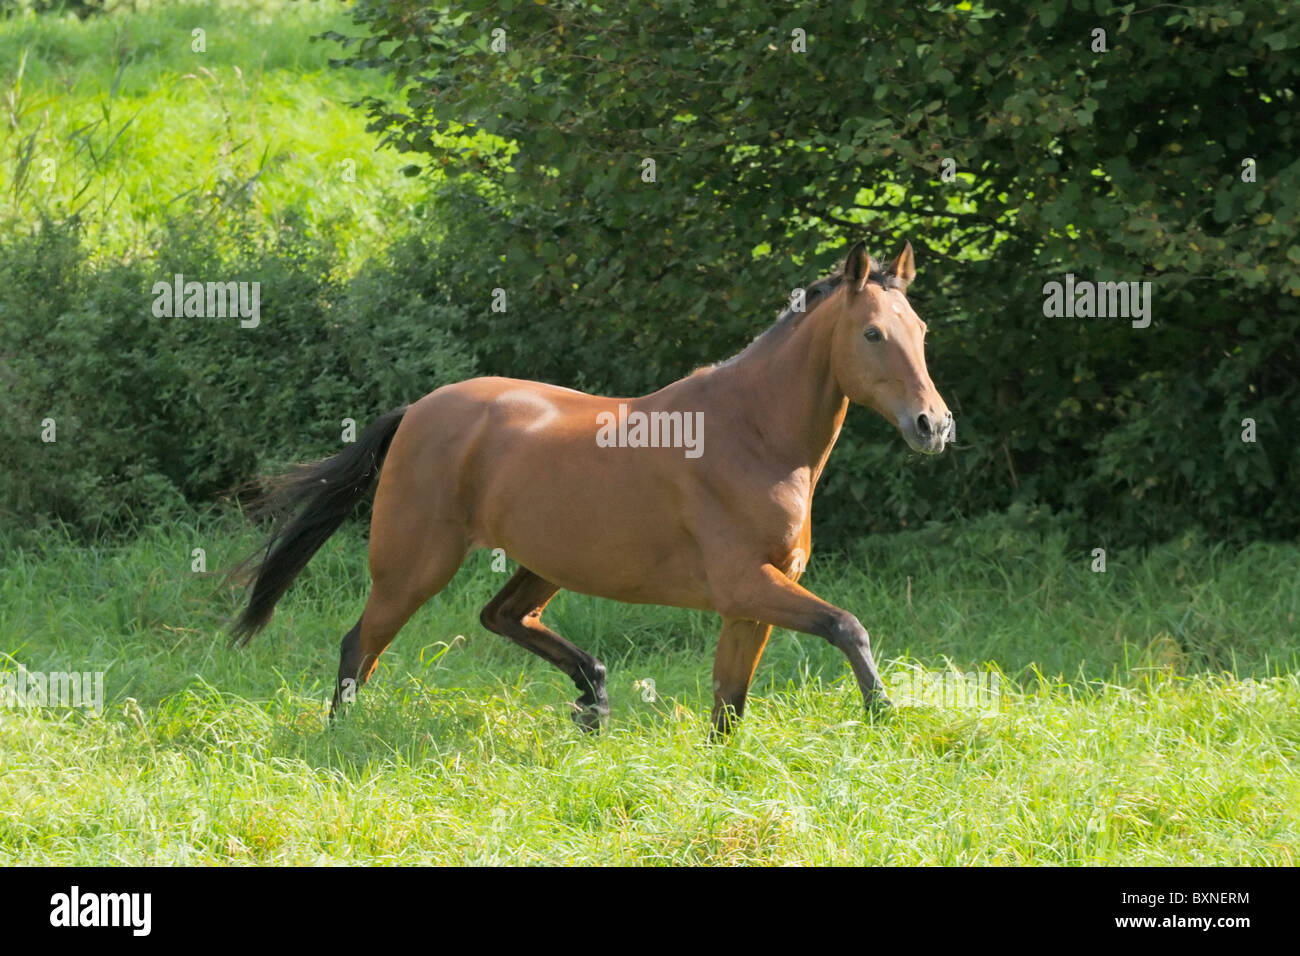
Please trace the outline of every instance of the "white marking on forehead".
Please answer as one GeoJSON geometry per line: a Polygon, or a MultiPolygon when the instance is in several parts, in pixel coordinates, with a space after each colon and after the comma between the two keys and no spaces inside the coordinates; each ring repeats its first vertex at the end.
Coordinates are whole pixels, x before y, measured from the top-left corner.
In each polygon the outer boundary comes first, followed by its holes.
{"type": "Polygon", "coordinates": [[[531,432],[544,427],[560,414],[555,405],[533,392],[522,389],[515,389],[501,394],[496,398],[498,402],[513,406],[512,410],[516,410],[532,415],[532,420],[526,426],[526,430],[531,432]]]}

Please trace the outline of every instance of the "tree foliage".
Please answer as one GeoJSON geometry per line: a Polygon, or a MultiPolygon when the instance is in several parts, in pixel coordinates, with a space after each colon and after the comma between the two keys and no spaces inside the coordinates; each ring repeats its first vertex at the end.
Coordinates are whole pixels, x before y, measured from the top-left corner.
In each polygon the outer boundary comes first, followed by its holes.
{"type": "Polygon", "coordinates": [[[1094,539],[1151,540],[1195,522],[1232,535],[1295,534],[1300,508],[1283,490],[1300,480],[1300,456],[1286,431],[1299,412],[1300,196],[1295,81],[1300,24],[1284,4],[1254,0],[1155,6],[1071,0],[913,5],[736,3],[725,0],[653,0],[636,6],[472,0],[451,7],[414,0],[359,0],[353,14],[365,34],[342,41],[347,65],[391,71],[402,93],[363,101],[383,142],[446,174],[437,288],[466,310],[465,335],[485,370],[625,393],[647,391],[736,350],[770,322],[790,291],[829,269],[845,240],[865,236],[878,258],[912,239],[922,272],[910,295],[930,327],[930,372],[959,419],[960,448],[920,464],[867,412],[852,415],[819,500],[820,529],[844,534],[1034,502],[1083,517],[1094,539]],[[1125,318],[1045,318],[1043,285],[1069,274],[1092,281],[1152,282],[1152,325],[1136,329],[1125,318]],[[490,311],[495,288],[507,290],[508,312],[490,311]],[[1256,420],[1258,442],[1242,442],[1243,418],[1256,420]]]}

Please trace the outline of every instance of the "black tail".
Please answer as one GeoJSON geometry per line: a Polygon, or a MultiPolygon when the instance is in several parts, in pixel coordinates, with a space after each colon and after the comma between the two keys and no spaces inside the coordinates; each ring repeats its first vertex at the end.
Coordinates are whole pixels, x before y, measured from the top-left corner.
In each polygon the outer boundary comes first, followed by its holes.
{"type": "Polygon", "coordinates": [[[230,572],[230,576],[253,581],[250,602],[232,628],[232,641],[244,646],[269,621],[275,606],[314,554],[337,529],[370,490],[391,441],[405,413],[405,406],[392,410],[368,426],[353,445],[329,459],[300,465],[275,481],[271,490],[253,508],[288,514],[308,498],[306,506],[291,520],[276,527],[267,543],[230,572]]]}

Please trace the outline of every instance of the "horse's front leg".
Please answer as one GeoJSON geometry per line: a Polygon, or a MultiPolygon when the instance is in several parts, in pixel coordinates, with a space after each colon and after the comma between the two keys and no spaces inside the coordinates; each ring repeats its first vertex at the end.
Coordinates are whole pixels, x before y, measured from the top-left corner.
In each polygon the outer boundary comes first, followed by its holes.
{"type": "Polygon", "coordinates": [[[710,740],[728,737],[743,714],[748,691],[771,630],[771,625],[749,620],[724,618],[714,662],[713,677],[714,705],[712,715],[710,740]]]}
{"type": "Polygon", "coordinates": [[[822,637],[844,653],[853,671],[868,710],[890,706],[871,650],[868,632],[854,615],[821,599],[790,579],[772,564],[765,564],[753,571],[732,576],[715,589],[715,600],[723,616],[759,621],[822,637]]]}

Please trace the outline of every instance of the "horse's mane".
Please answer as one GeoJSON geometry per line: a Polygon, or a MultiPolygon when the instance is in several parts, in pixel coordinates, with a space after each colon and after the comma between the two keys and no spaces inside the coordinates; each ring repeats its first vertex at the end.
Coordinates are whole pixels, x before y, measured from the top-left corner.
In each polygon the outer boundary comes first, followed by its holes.
{"type": "MultiPolygon", "coordinates": [[[[779,315],[776,321],[752,340],[750,344],[727,360],[696,369],[692,374],[732,363],[762,342],[780,335],[797,325],[801,319],[814,311],[816,307],[831,296],[844,283],[843,264],[833,274],[825,276],[804,287],[804,309],[795,311],[792,300],[779,315]]],[[[886,273],[881,264],[873,259],[869,259],[868,281],[877,283],[886,289],[905,289],[904,284],[896,276],[886,273]]]]}

